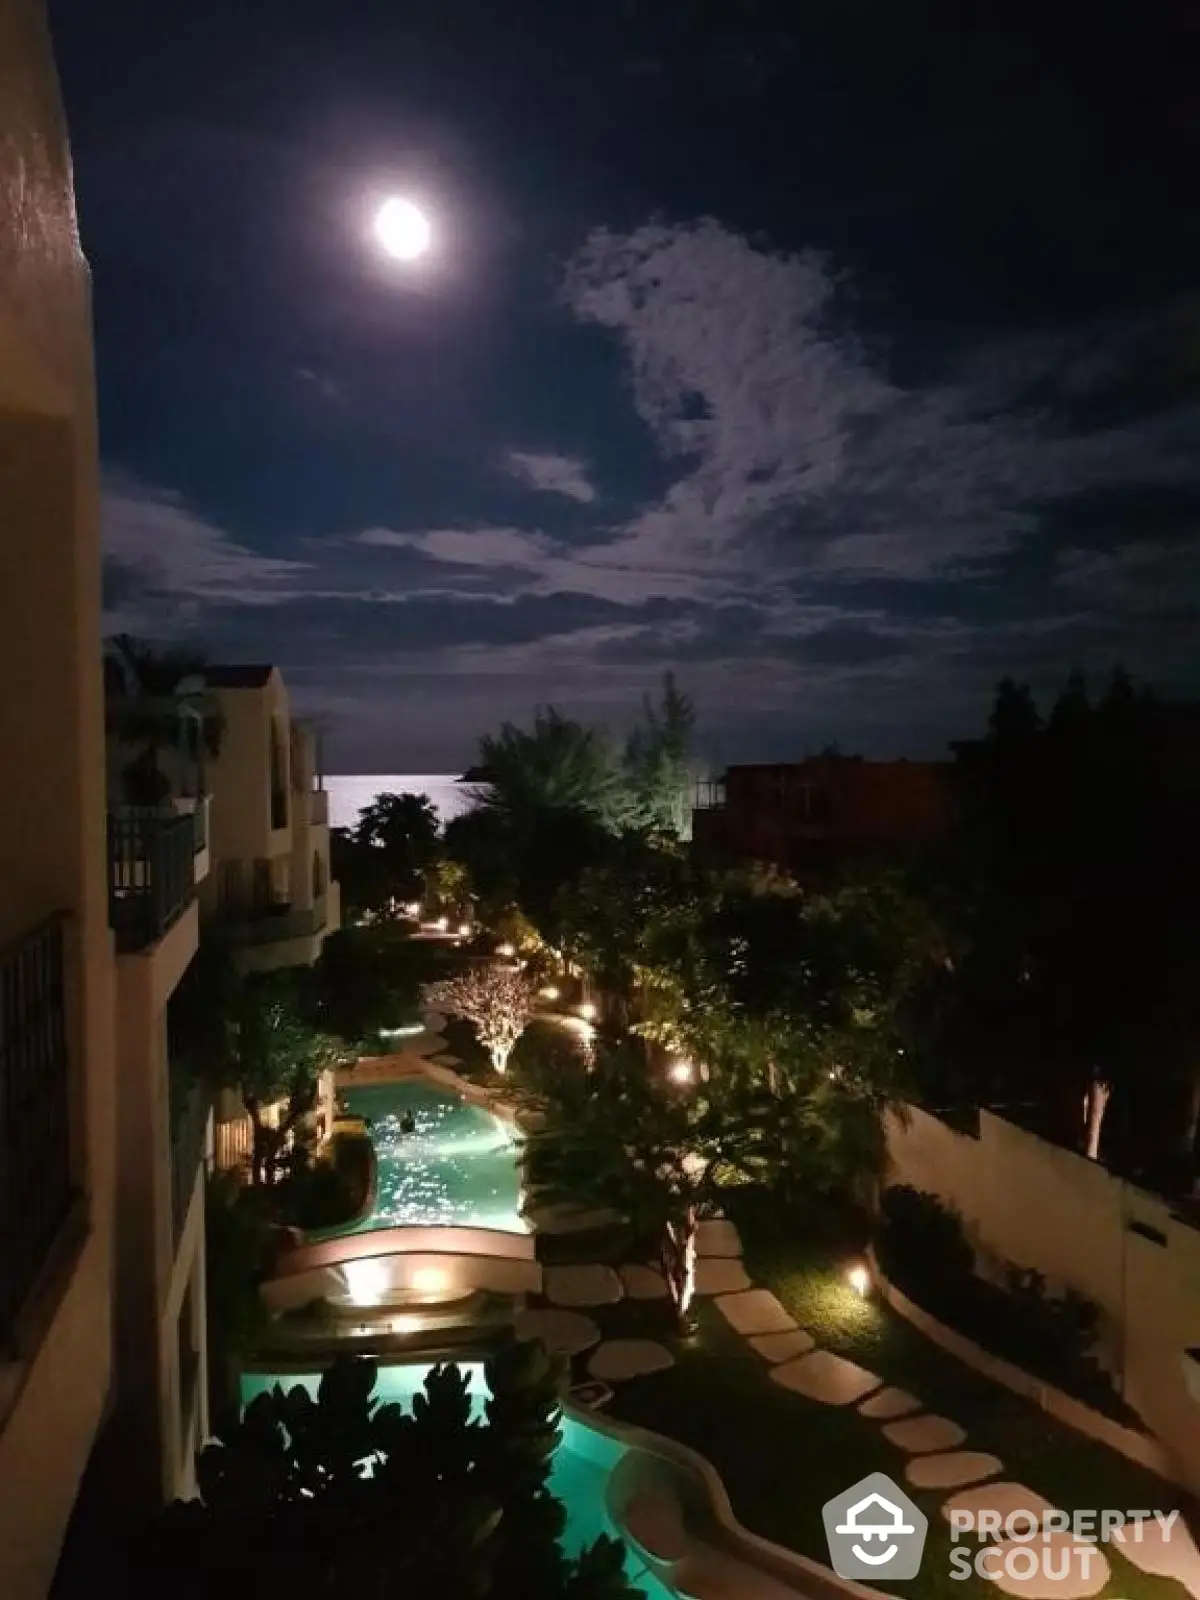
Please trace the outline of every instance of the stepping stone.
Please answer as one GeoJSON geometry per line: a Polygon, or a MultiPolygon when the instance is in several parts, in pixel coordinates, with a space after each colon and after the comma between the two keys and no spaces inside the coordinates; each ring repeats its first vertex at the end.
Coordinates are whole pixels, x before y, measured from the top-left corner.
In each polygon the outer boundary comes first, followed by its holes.
{"type": "Polygon", "coordinates": [[[619,1220],[614,1212],[603,1209],[591,1209],[567,1205],[550,1204],[545,1206],[527,1206],[524,1214],[536,1231],[551,1235],[564,1235],[592,1231],[613,1225],[619,1220]]]}
{"type": "Polygon", "coordinates": [[[696,1263],[695,1292],[700,1295],[715,1295],[751,1289],[752,1283],[741,1260],[736,1258],[702,1257],[696,1263]]]}
{"type": "Polygon", "coordinates": [[[1027,1541],[1005,1540],[993,1546],[998,1553],[989,1562],[996,1569],[995,1586],[1005,1593],[1020,1596],[1025,1600],[1085,1600],[1100,1593],[1110,1579],[1110,1566],[1099,1544],[1075,1539],[1071,1532],[1055,1530],[1039,1536],[1035,1544],[1027,1541]],[[1006,1558],[1016,1550],[1029,1553],[1016,1558],[1018,1576],[1004,1570],[1006,1558]]]}
{"type": "MultiPolygon", "coordinates": [[[[1024,1485],[1013,1481],[996,1481],[958,1491],[947,1498],[940,1507],[942,1516],[949,1522],[954,1511],[968,1513],[976,1520],[980,1511],[988,1511],[999,1515],[1002,1521],[1012,1514],[1030,1513],[1040,1521],[1056,1508],[1040,1494],[1024,1485]]],[[[976,1524],[974,1519],[969,1527],[961,1530],[973,1532],[976,1524]]]]}
{"type": "Polygon", "coordinates": [[[592,1319],[576,1311],[538,1308],[523,1311],[515,1318],[514,1329],[518,1340],[540,1340],[550,1352],[573,1356],[591,1348],[600,1342],[601,1331],[592,1319]]]}
{"type": "Polygon", "coordinates": [[[698,1222],[696,1236],[697,1252],[700,1257],[739,1257],[742,1253],[742,1245],[736,1226],[726,1219],[708,1219],[698,1222]]]}
{"type": "Polygon", "coordinates": [[[1175,1578],[1196,1600],[1200,1600],[1200,1554],[1188,1529],[1179,1516],[1166,1533],[1152,1516],[1140,1520],[1140,1540],[1137,1528],[1130,1526],[1114,1534],[1114,1542],[1128,1561],[1142,1571],[1154,1575],[1175,1578]]]}
{"type": "Polygon", "coordinates": [[[797,1325],[771,1292],[763,1289],[751,1289],[746,1291],[718,1296],[714,1303],[722,1315],[735,1331],[745,1336],[758,1335],[795,1330],[797,1325]]]}
{"type": "Polygon", "coordinates": [[[665,1297],[668,1292],[667,1285],[662,1273],[657,1268],[640,1264],[628,1264],[619,1268],[619,1275],[626,1296],[633,1300],[647,1300],[665,1297]]]}
{"type": "Polygon", "coordinates": [[[954,1451],[949,1453],[917,1456],[907,1463],[904,1470],[907,1481],[917,1488],[926,1489],[956,1488],[995,1476],[1003,1470],[1003,1463],[994,1455],[977,1451],[954,1451]]]}
{"type": "Polygon", "coordinates": [[[922,1402],[906,1391],[891,1387],[885,1387],[861,1403],[858,1409],[862,1416],[875,1420],[885,1420],[900,1417],[921,1409],[922,1402]]]}
{"type": "Polygon", "coordinates": [[[911,1454],[953,1450],[966,1440],[966,1431],[957,1423],[945,1417],[926,1414],[887,1424],[881,1429],[886,1439],[901,1449],[911,1454]]]}
{"type": "Polygon", "coordinates": [[[607,1404],[613,1397],[613,1390],[605,1383],[593,1380],[575,1385],[568,1390],[568,1398],[576,1404],[592,1409],[597,1409],[607,1404]]]}
{"type": "Polygon", "coordinates": [[[839,1406],[854,1404],[883,1381],[876,1375],[829,1351],[816,1350],[798,1359],[775,1367],[770,1374],[771,1379],[787,1389],[823,1403],[839,1406]]]}
{"type": "Polygon", "coordinates": [[[674,1365],[674,1358],[666,1347],[654,1341],[642,1339],[615,1339],[602,1342],[589,1359],[588,1372],[594,1378],[611,1382],[619,1382],[666,1369],[674,1365]]]}
{"type": "Polygon", "coordinates": [[[615,1303],[622,1299],[622,1287],[619,1279],[611,1267],[598,1264],[548,1266],[544,1272],[544,1294],[553,1305],[571,1307],[584,1307],[615,1303]]]}
{"type": "Polygon", "coordinates": [[[815,1341],[809,1333],[798,1328],[793,1330],[753,1337],[747,1341],[751,1348],[771,1364],[794,1360],[814,1349],[815,1341]]]}

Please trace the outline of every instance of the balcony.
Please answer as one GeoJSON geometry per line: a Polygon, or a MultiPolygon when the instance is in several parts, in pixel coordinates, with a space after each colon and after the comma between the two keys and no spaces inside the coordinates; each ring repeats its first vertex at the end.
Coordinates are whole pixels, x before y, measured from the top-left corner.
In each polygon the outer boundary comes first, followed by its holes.
{"type": "Polygon", "coordinates": [[[65,1023],[64,920],[56,917],[0,952],[0,1349],[11,1344],[15,1320],[28,1299],[71,1207],[69,1058],[65,1023]]]}
{"type": "Polygon", "coordinates": [[[328,792],[323,789],[315,789],[310,792],[310,821],[312,825],[327,825],[329,818],[329,799],[328,792]]]}
{"type": "Polygon", "coordinates": [[[244,946],[255,946],[317,936],[325,929],[327,918],[326,898],[321,897],[311,908],[296,908],[286,905],[246,910],[240,920],[228,924],[227,932],[234,943],[244,946]]]}
{"type": "Polygon", "coordinates": [[[194,896],[197,825],[194,813],[179,815],[138,809],[123,809],[108,814],[108,852],[110,920],[120,953],[143,951],[162,937],[185,911],[194,896]]]}

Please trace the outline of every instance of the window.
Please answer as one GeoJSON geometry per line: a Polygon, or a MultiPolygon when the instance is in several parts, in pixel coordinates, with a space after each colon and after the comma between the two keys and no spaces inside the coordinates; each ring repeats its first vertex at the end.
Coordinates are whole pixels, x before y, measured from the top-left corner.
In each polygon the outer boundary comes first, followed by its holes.
{"type": "Polygon", "coordinates": [[[312,863],[312,893],[315,901],[325,895],[327,886],[327,878],[324,860],[319,850],[313,852],[312,863]]]}

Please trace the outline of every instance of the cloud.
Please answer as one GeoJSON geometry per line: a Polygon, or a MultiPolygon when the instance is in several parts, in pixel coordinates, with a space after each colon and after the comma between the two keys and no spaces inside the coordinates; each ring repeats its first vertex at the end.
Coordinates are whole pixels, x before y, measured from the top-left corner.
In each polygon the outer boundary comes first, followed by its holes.
{"type": "Polygon", "coordinates": [[[106,627],[134,631],[150,625],[160,631],[205,607],[258,608],[283,604],[298,592],[301,578],[310,570],[310,563],[262,555],[193,510],[175,492],[116,475],[107,478],[102,494],[101,509],[107,604],[106,627]]]}
{"type": "Polygon", "coordinates": [[[452,566],[525,568],[531,570],[542,567],[553,548],[552,543],[537,532],[528,532],[512,526],[472,528],[447,528],[413,531],[394,530],[383,527],[370,528],[357,535],[355,542],[364,546],[403,550],[452,566]]]}
{"type": "Polygon", "coordinates": [[[504,457],[504,468],[509,474],[533,489],[564,496],[581,504],[592,504],[597,498],[596,490],[588,478],[585,465],[581,460],[573,456],[549,452],[527,452],[512,450],[504,457]]]}
{"type": "Polygon", "coordinates": [[[1010,552],[1038,531],[1031,504],[1136,477],[1171,485],[1195,478],[1193,433],[1171,414],[1074,433],[1067,425],[1067,400],[1075,409],[1088,385],[1111,382],[1109,362],[1083,359],[1087,329],[1074,340],[1029,338],[964,352],[941,379],[907,387],[889,375],[848,328],[832,263],[814,252],[791,255],[760,249],[711,219],[684,225],[651,224],[625,234],[595,231],[569,265],[562,294],[577,317],[612,330],[626,355],[635,410],[678,473],[665,495],[646,506],[594,560],[652,573],[672,567],[723,573],[731,584],[768,561],[775,572],[861,579],[874,574],[929,581],[1010,552]]]}

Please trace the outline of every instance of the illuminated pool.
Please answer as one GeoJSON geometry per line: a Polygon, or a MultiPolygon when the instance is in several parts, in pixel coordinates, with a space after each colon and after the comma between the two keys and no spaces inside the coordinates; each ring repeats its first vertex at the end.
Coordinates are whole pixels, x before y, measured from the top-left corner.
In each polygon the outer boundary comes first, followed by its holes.
{"type": "MultiPolygon", "coordinates": [[[[560,1424],[560,1442],[553,1460],[550,1487],[568,1514],[563,1544],[569,1555],[594,1542],[601,1534],[619,1537],[618,1529],[607,1513],[606,1496],[607,1481],[628,1447],[617,1440],[570,1417],[560,1424]]],[[[413,1395],[422,1387],[429,1364],[404,1364],[379,1366],[375,1395],[383,1402],[399,1402],[410,1410],[413,1395]]],[[[241,1383],[243,1405],[278,1382],[286,1388],[302,1385],[315,1395],[319,1375],[243,1373],[241,1383]]],[[[627,1553],[626,1569],[632,1584],[651,1600],[670,1600],[671,1592],[650,1573],[631,1551],[627,1553]]],[[[469,1380],[473,1411],[480,1416],[488,1394],[480,1362],[463,1362],[458,1364],[469,1380]]]]}
{"type": "Polygon", "coordinates": [[[348,1089],[344,1097],[351,1114],[369,1119],[378,1163],[377,1193],[372,1210],[355,1224],[335,1231],[341,1235],[399,1225],[459,1225],[521,1233],[530,1231],[520,1215],[521,1187],[515,1137],[507,1126],[489,1112],[428,1081],[410,1081],[348,1089]],[[407,1115],[412,1119],[414,1130],[406,1133],[401,1125],[407,1115]]]}

